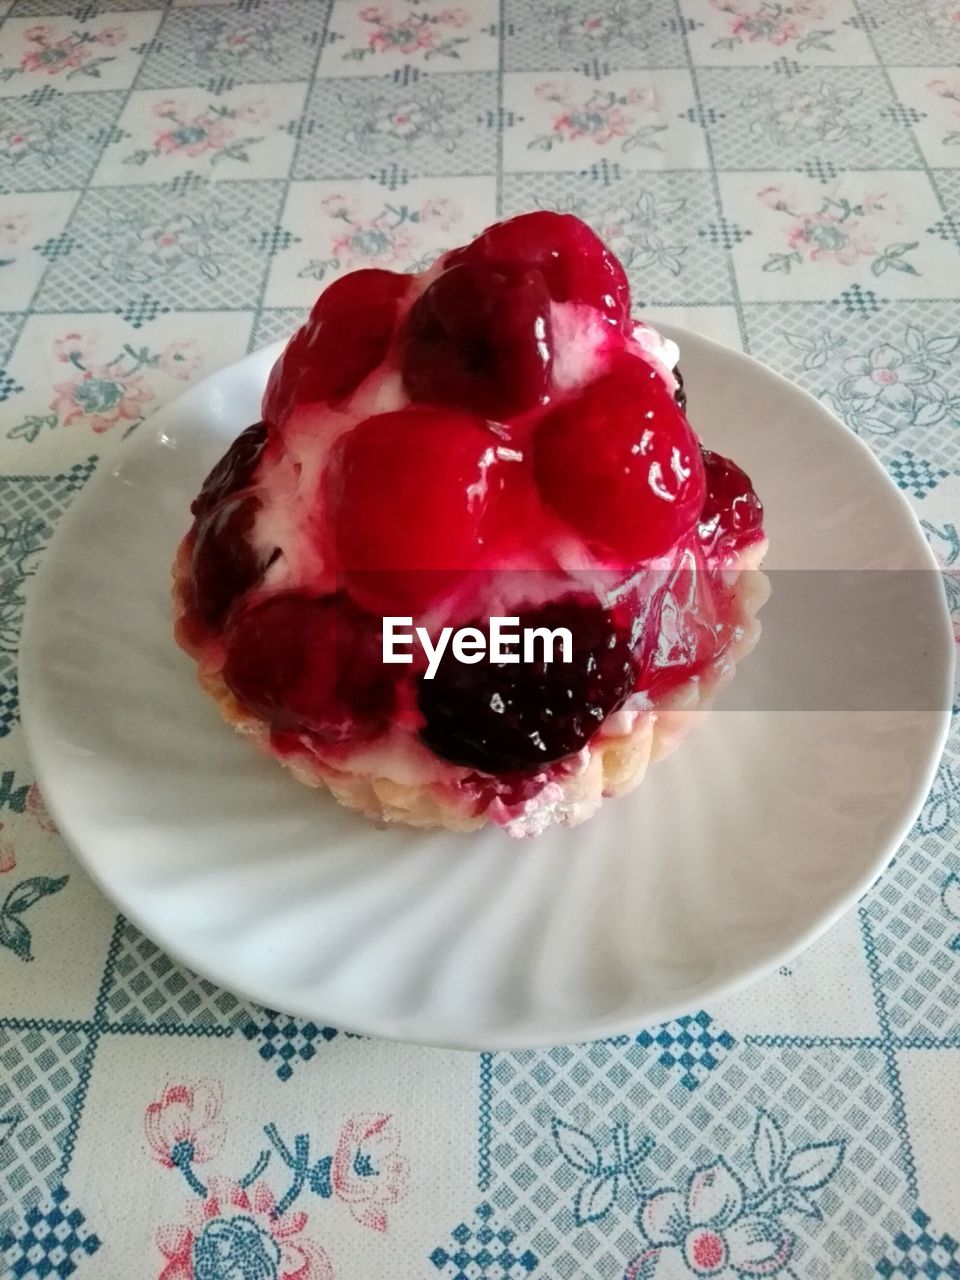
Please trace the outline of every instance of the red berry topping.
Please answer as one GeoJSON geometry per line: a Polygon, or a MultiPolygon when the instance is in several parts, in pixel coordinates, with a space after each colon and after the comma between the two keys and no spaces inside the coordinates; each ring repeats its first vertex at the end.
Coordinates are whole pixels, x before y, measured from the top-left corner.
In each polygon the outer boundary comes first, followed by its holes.
{"type": "Polygon", "coordinates": [[[228,450],[207,475],[199,494],[192,503],[191,510],[195,517],[203,514],[229,495],[250,485],[267,441],[267,426],[262,422],[250,426],[235,439],[228,450]]]}
{"type": "Polygon", "coordinates": [[[381,613],[403,613],[420,607],[455,582],[475,561],[479,548],[480,523],[487,501],[489,468],[494,465],[497,440],[482,421],[467,414],[418,406],[366,419],[340,439],[331,451],[325,477],[325,497],[338,563],[356,597],[381,613]]]}
{"type": "Polygon", "coordinates": [[[539,425],[535,440],[535,463],[538,482],[544,498],[589,541],[609,548],[628,565],[662,554],[693,528],[702,508],[705,491],[703,469],[696,437],[659,372],[638,357],[623,354],[609,372],[550,413],[539,425]]]}
{"type": "Polygon", "coordinates": [[[677,385],[674,398],[681,409],[686,413],[687,405],[687,395],[683,377],[679,365],[676,365],[673,370],[677,385]]]}
{"type": "Polygon", "coordinates": [[[405,388],[413,399],[470,410],[488,418],[503,419],[546,402],[552,361],[549,296],[541,273],[520,268],[504,270],[481,262],[454,266],[438,277],[415,303],[407,319],[402,340],[402,365],[405,388]]]}
{"type": "Polygon", "coordinates": [[[224,681],[242,704],[278,731],[309,731],[327,744],[372,737],[386,725],[394,708],[394,686],[382,663],[381,620],[361,610],[344,593],[318,598],[292,592],[272,596],[233,617],[226,630],[227,659],[224,668],[224,681]]]}
{"type": "Polygon", "coordinates": [[[611,614],[596,601],[570,598],[519,614],[519,627],[569,628],[572,640],[572,663],[563,663],[556,648],[553,662],[494,663],[487,658],[482,664],[464,665],[447,650],[432,680],[419,680],[418,704],[426,720],[420,736],[437,755],[454,763],[497,775],[518,770],[535,770],[583,748],[606,717],[622,703],[632,686],[633,670],[628,640],[617,628],[611,614]]]}
{"type": "Polygon", "coordinates": [[[269,560],[256,551],[249,539],[260,503],[257,498],[248,493],[228,498],[196,520],[191,570],[194,609],[203,622],[212,627],[218,627],[223,621],[235,599],[259,580],[269,560]]]}
{"type": "Polygon", "coordinates": [[[487,263],[502,269],[534,268],[543,275],[550,297],[557,302],[578,301],[590,304],[615,326],[625,329],[629,321],[630,289],[624,270],[616,258],[590,228],[574,215],[543,211],[518,216],[490,227],[470,245],[451,254],[446,261],[449,267],[462,262],[487,263]]]}
{"type": "Polygon", "coordinates": [[[712,451],[701,449],[706,479],[706,495],[699,521],[699,538],[704,549],[712,556],[724,559],[755,539],[762,529],[763,507],[748,476],[733,462],[712,451]]]}
{"type": "Polygon", "coordinates": [[[296,404],[342,399],[352,393],[369,373],[384,360],[394,332],[399,304],[412,284],[412,277],[378,269],[362,269],[337,279],[323,291],[314,306],[307,322],[295,333],[271,371],[262,403],[263,419],[272,424],[281,426],[296,404]]]}
{"type": "Polygon", "coordinates": [[[648,603],[645,615],[634,623],[633,647],[637,687],[657,700],[705,669],[720,653],[730,635],[730,629],[716,609],[716,578],[706,570],[681,562],[665,584],[648,603]]]}

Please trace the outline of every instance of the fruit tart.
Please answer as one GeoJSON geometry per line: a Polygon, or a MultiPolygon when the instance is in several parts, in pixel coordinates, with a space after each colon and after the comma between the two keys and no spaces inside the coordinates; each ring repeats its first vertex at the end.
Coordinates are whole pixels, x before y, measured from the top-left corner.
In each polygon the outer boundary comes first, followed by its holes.
{"type": "Polygon", "coordinates": [[[493,822],[515,837],[581,821],[641,780],[649,763],[671,752],[756,640],[767,584],[759,568],[766,546],[761,502],[740,467],[702,445],[689,422],[676,345],[631,315],[628,280],[619,262],[585,224],[570,214],[535,212],[501,222],[415,276],[374,269],[352,271],[327,287],[271,369],[258,422],[242,432],[203,482],[174,565],[175,635],[225,719],[304,782],[375,819],[466,831],[493,822]],[[549,654],[548,636],[570,641],[549,654]]]}

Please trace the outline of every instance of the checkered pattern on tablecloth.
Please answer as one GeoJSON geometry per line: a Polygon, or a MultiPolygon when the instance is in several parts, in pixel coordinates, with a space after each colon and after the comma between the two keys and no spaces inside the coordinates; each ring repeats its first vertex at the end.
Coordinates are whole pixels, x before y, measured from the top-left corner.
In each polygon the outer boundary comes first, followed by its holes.
{"type": "Polygon", "coordinates": [[[141,418],[196,378],[291,330],[322,284],[360,265],[421,266],[497,217],[533,207],[571,209],[595,224],[623,259],[642,308],[750,351],[816,394],[871,446],[916,510],[942,564],[960,565],[960,10],[956,0],[243,0],[224,2],[0,0],[0,1210],[0,1256],[13,1277],[354,1280],[371,1275],[636,1280],[673,1276],[960,1277],[960,750],[953,734],[926,805],[895,862],[856,910],[800,959],[736,998],[609,1042],[514,1053],[450,1054],[378,1043],[253,1005],[184,970],[110,908],[67,855],[36,793],[19,730],[16,656],[25,592],[60,514],[141,418]]]}

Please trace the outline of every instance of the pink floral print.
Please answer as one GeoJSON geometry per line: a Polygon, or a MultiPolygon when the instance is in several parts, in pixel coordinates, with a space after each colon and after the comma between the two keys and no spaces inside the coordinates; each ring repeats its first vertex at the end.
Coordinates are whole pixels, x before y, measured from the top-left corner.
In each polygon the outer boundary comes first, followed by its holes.
{"type": "Polygon", "coordinates": [[[424,202],[419,208],[417,221],[422,225],[432,223],[445,231],[450,229],[462,216],[460,209],[452,200],[445,198],[432,198],[424,202]]]}
{"type": "Polygon", "coordinates": [[[32,150],[35,142],[35,136],[20,129],[16,129],[0,136],[0,158],[15,163],[21,159],[32,150]]]}
{"type": "Polygon", "coordinates": [[[387,1208],[396,1204],[406,1192],[409,1168],[392,1115],[384,1112],[359,1113],[345,1120],[331,1154],[311,1153],[312,1137],[304,1132],[287,1141],[272,1122],[262,1127],[268,1143],[245,1175],[234,1179],[215,1172],[202,1182],[197,1169],[222,1153],[225,1137],[222,1084],[213,1081],[169,1083],[144,1112],[144,1129],[150,1154],[159,1165],[177,1171],[193,1194],[180,1221],[161,1226],[154,1237],[163,1261],[158,1280],[240,1280],[241,1276],[259,1280],[335,1280],[329,1257],[308,1228],[308,1214],[296,1203],[309,1193],[320,1201],[345,1205],[359,1225],[380,1233],[388,1230],[387,1208]],[[287,1188],[279,1198],[274,1188],[284,1185],[276,1179],[285,1179],[287,1188]]]}
{"type": "Polygon", "coordinates": [[[53,353],[56,359],[69,367],[69,376],[54,384],[49,414],[29,416],[8,431],[7,438],[33,441],[44,429],[85,423],[98,435],[122,423],[130,430],[142,420],[148,404],[157,397],[145,378],[145,371],[156,370],[181,381],[189,380],[199,371],[200,363],[192,341],[172,343],[157,353],[144,346],[136,349],[128,343],[110,360],[101,359],[94,339],[72,331],[53,343],[53,353]]]}
{"type": "MultiPolygon", "coordinates": [[[[953,116],[960,117],[960,75],[949,79],[938,78],[928,82],[926,87],[939,97],[950,104],[949,109],[953,116]]],[[[960,145],[960,129],[950,129],[942,138],[943,145],[952,146],[960,145]]]]}
{"type": "Polygon", "coordinates": [[[402,54],[409,55],[419,50],[432,48],[434,41],[433,34],[427,25],[413,23],[392,25],[385,22],[380,22],[376,31],[370,35],[368,45],[372,51],[385,51],[391,48],[402,54]]]}
{"type": "Polygon", "coordinates": [[[43,797],[36,783],[30,786],[26,800],[26,811],[34,817],[41,829],[46,832],[56,834],[58,830],[46,807],[43,797]]]}
{"type": "Polygon", "coordinates": [[[155,150],[162,154],[180,153],[192,157],[199,156],[205,152],[222,148],[232,138],[232,131],[219,119],[200,115],[191,117],[177,111],[174,106],[165,111],[158,111],[155,107],[155,114],[165,115],[173,122],[173,126],[159,133],[154,140],[155,150]]]}
{"type": "Polygon", "coordinates": [[[914,29],[934,39],[940,36],[955,36],[960,29],[960,4],[955,0],[914,0],[916,17],[914,29]]]}
{"type": "Polygon", "coordinates": [[[528,143],[528,149],[550,151],[556,146],[587,139],[602,148],[614,142],[623,153],[639,147],[657,150],[663,150],[655,135],[664,131],[667,127],[659,122],[659,99],[655,89],[635,87],[623,93],[597,88],[587,93],[579,92],[567,83],[543,82],[535,86],[535,95],[542,101],[555,105],[549,133],[537,135],[528,143]]]}
{"type": "Polygon", "coordinates": [[[944,79],[935,79],[928,82],[927,87],[932,90],[938,96],[954,104],[951,109],[953,114],[960,116],[960,76],[950,80],[944,79]]]}
{"type": "Polygon", "coordinates": [[[31,225],[30,216],[26,213],[16,213],[4,214],[0,213],[0,245],[13,246],[19,244],[28,231],[31,225]]]}
{"type": "MultiPolygon", "coordinates": [[[[751,1212],[746,1186],[721,1156],[715,1163],[694,1170],[685,1188],[661,1188],[646,1197],[637,1219],[648,1246],[627,1268],[624,1280],[642,1280],[688,1273],[703,1280],[735,1280],[745,1274],[775,1276],[789,1264],[795,1243],[793,1234],[773,1215],[751,1212]]],[[[840,1145],[838,1164],[843,1153],[840,1145]]]]}
{"type": "Polygon", "coordinates": [[[115,48],[127,41],[127,31],[121,26],[106,27],[98,33],[76,29],[65,35],[59,37],[56,28],[48,24],[37,24],[24,30],[24,39],[33,46],[22,55],[19,68],[21,72],[57,76],[62,74],[68,79],[80,74],[99,78],[101,65],[113,60],[113,55],[98,54],[98,47],[115,48]]]}
{"type": "Polygon", "coordinates": [[[454,34],[471,23],[469,11],[460,7],[444,8],[434,12],[411,8],[403,12],[386,5],[374,5],[362,8],[358,13],[359,20],[372,28],[364,44],[353,48],[343,55],[345,59],[362,60],[369,55],[374,56],[392,52],[407,57],[421,53],[427,60],[438,57],[460,59],[459,47],[467,42],[468,37],[454,34]]]}
{"type": "Polygon", "coordinates": [[[233,30],[225,28],[217,34],[212,45],[213,50],[220,55],[236,60],[240,60],[252,51],[262,47],[265,33],[262,28],[252,26],[233,30]]]}
{"type": "Polygon", "coordinates": [[[270,116],[268,104],[260,100],[234,107],[211,103],[202,111],[193,111],[185,104],[172,99],[166,99],[154,104],[152,113],[167,124],[155,135],[152,147],[138,149],[123,159],[125,164],[144,165],[151,157],[172,155],[193,158],[208,156],[213,165],[228,159],[249,162],[249,147],[264,141],[263,136],[242,136],[237,123],[260,123],[270,116]]]}
{"type": "Polygon", "coordinates": [[[830,208],[810,214],[799,216],[790,229],[787,239],[791,248],[812,261],[828,261],[847,266],[853,265],[861,257],[872,257],[876,251],[876,230],[853,218],[847,219],[845,227],[842,215],[830,208]]]}
{"type": "Polygon", "coordinates": [[[166,1262],[158,1280],[205,1280],[210,1277],[253,1275],[280,1280],[333,1280],[334,1272],[324,1249],[302,1234],[308,1216],[300,1211],[277,1212],[277,1202],[269,1186],[261,1180],[248,1189],[227,1178],[213,1177],[205,1199],[188,1203],[184,1222],[162,1226],[157,1232],[156,1243],[166,1262]]]}
{"type": "Polygon", "coordinates": [[[72,363],[78,366],[83,366],[92,362],[95,355],[95,344],[89,341],[77,332],[72,332],[55,341],[53,345],[53,353],[58,361],[72,363]]]}
{"type": "Polygon", "coordinates": [[[792,268],[807,263],[827,263],[850,268],[862,259],[870,260],[871,273],[879,275],[890,269],[918,275],[907,255],[919,246],[917,242],[888,242],[891,229],[902,224],[901,211],[882,193],[866,193],[858,203],[838,194],[822,196],[815,205],[808,205],[804,196],[778,185],[764,188],[757,193],[761,203],[784,217],[787,252],[771,254],[762,269],[789,274],[792,268]]]}
{"type": "Polygon", "coordinates": [[[169,376],[182,381],[188,381],[198,373],[202,365],[201,359],[196,352],[192,341],[180,341],[169,344],[159,356],[159,367],[169,376]]]}
{"type": "Polygon", "coordinates": [[[812,47],[830,51],[826,38],[834,33],[830,30],[816,29],[815,24],[824,20],[828,11],[822,0],[794,0],[788,4],[776,3],[770,0],[709,0],[712,7],[728,17],[730,36],[714,41],[713,48],[732,48],[739,44],[764,42],[776,48],[792,42],[800,53],[812,47]]]}
{"type": "Polygon", "coordinates": [[[344,230],[335,236],[331,244],[332,254],[349,270],[375,259],[380,263],[400,264],[407,261],[416,242],[407,219],[393,217],[389,205],[371,218],[362,216],[349,201],[339,196],[333,196],[321,201],[321,209],[331,217],[344,224],[344,230]]]}
{"type": "Polygon", "coordinates": [[[374,214],[364,213],[356,201],[344,195],[334,194],[319,201],[319,209],[335,225],[330,244],[330,257],[310,260],[298,273],[298,277],[321,281],[332,272],[370,266],[416,270],[423,270],[435,256],[426,251],[422,232],[428,225],[446,232],[462,218],[462,211],[456,203],[446,198],[430,198],[419,206],[385,204],[374,214]]]}
{"type": "Polygon", "coordinates": [[[409,1171],[409,1161],[399,1153],[399,1138],[390,1115],[379,1113],[351,1116],[342,1129],[333,1158],[331,1177],[334,1194],[349,1207],[353,1216],[360,1224],[380,1232],[386,1231],[388,1224],[386,1208],[396,1203],[405,1193],[409,1171]]]}
{"type": "MultiPolygon", "coordinates": [[[[15,846],[11,841],[0,835],[0,875],[14,870],[17,864],[15,846]]],[[[4,824],[0,821],[0,831],[3,830],[4,824]]]]}
{"type": "Polygon", "coordinates": [[[144,1122],[145,1134],[152,1156],[165,1167],[174,1168],[183,1163],[205,1163],[220,1153],[225,1137],[225,1123],[219,1118],[223,1102],[222,1087],[218,1082],[201,1081],[195,1084],[185,1083],[166,1085],[159,1099],[147,1105],[144,1122]]]}
{"type": "Polygon", "coordinates": [[[545,42],[556,43],[560,49],[573,53],[590,53],[603,51],[619,43],[643,50],[650,46],[651,4],[639,4],[637,0],[605,0],[604,4],[583,13],[579,7],[561,0],[540,10],[545,18],[556,20],[555,32],[546,26],[543,33],[545,42]]]}
{"type": "Polygon", "coordinates": [[[142,417],[141,406],[153,398],[153,393],[146,385],[141,377],[134,373],[123,374],[116,368],[94,368],[84,370],[80,379],[55,384],[50,408],[65,427],[86,418],[94,432],[101,433],[122,422],[133,423],[142,417]]]}

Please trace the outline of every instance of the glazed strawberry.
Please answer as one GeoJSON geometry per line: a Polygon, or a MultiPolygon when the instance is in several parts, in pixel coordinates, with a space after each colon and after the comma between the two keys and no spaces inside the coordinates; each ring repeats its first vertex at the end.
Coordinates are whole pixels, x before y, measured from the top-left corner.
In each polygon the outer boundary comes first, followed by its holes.
{"type": "Polygon", "coordinates": [[[698,526],[699,538],[705,550],[723,559],[734,554],[762,534],[763,508],[748,476],[733,462],[710,450],[702,449],[701,453],[706,477],[706,495],[698,526]]]}
{"type": "Polygon", "coordinates": [[[556,302],[584,302],[595,308],[612,324],[625,331],[629,324],[630,292],[626,275],[621,265],[589,227],[574,215],[541,211],[515,217],[490,227],[470,245],[449,255],[446,261],[449,267],[463,262],[488,264],[501,269],[536,269],[543,277],[550,296],[556,302]]]}
{"type": "Polygon", "coordinates": [[[611,550],[626,567],[666,552],[693,528],[702,509],[705,490],[703,469],[696,437],[659,372],[637,356],[623,354],[606,374],[551,412],[538,426],[535,443],[536,476],[544,499],[591,543],[611,550]]]}
{"type": "Polygon", "coordinates": [[[234,441],[226,453],[212,469],[205,479],[200,492],[190,508],[193,515],[198,516],[209,510],[224,498],[250,484],[267,442],[267,426],[261,422],[246,428],[234,441]]]}
{"type": "Polygon", "coordinates": [[[283,592],[235,614],[223,635],[228,652],[223,674],[226,685],[247,710],[263,718],[276,731],[306,731],[327,744],[371,738],[389,721],[395,702],[394,686],[381,662],[381,619],[364,612],[342,593],[318,598],[295,592],[283,592]]]}
{"type": "Polygon", "coordinates": [[[341,438],[330,453],[325,474],[324,499],[338,566],[357,599],[382,613],[401,613],[422,607],[472,566],[479,552],[480,524],[486,505],[497,440],[482,420],[463,413],[418,406],[366,419],[341,438]]]}
{"type": "Polygon", "coordinates": [[[269,423],[280,426],[297,404],[346,398],[383,361],[394,333],[400,302],[411,287],[412,277],[378,269],[362,269],[337,279],[323,291],[314,306],[307,322],[296,332],[271,371],[262,403],[263,418],[269,423]]]}
{"type": "Polygon", "coordinates": [[[216,628],[221,625],[234,600],[258,581],[269,559],[262,556],[252,545],[251,534],[259,505],[258,498],[246,493],[225,500],[197,520],[191,564],[191,585],[195,612],[207,626],[216,628]]]}
{"type": "Polygon", "coordinates": [[[630,649],[613,618],[597,601],[571,597],[519,614],[519,627],[569,628],[572,639],[572,662],[495,663],[486,658],[480,665],[465,666],[447,653],[432,680],[420,679],[418,698],[426,723],[420,735],[436,754],[454,763],[493,774],[541,768],[584,747],[607,715],[622,703],[631,688],[633,673],[630,649]]]}
{"type": "Polygon", "coordinates": [[[466,409],[484,417],[503,420],[547,401],[552,355],[549,293],[542,274],[521,267],[504,269],[481,262],[452,266],[435,280],[413,306],[405,324],[401,349],[404,384],[412,399],[466,409]]]}

